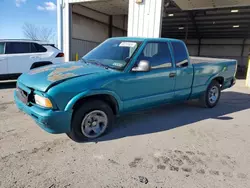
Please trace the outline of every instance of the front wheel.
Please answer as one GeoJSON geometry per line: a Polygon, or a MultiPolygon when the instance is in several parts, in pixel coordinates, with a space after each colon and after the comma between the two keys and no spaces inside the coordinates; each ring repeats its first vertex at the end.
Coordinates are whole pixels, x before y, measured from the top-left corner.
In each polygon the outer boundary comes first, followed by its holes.
{"type": "Polygon", "coordinates": [[[94,139],[101,136],[102,135],[112,126],[114,118],[113,112],[109,105],[102,101],[96,100],[92,101],[86,101],[80,108],[76,109],[73,116],[71,128],[71,132],[67,134],[71,139],[77,142],[81,142],[94,139]]]}
{"type": "Polygon", "coordinates": [[[207,108],[212,108],[216,106],[220,98],[221,94],[221,88],[219,83],[215,80],[211,82],[206,91],[201,98],[200,101],[202,105],[203,106],[207,108]]]}

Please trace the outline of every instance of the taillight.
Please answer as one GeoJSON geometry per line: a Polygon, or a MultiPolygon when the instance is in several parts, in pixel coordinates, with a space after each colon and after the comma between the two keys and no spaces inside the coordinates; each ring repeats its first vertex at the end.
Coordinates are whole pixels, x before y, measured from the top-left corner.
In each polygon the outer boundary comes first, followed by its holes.
{"type": "Polygon", "coordinates": [[[64,53],[58,53],[56,57],[64,57],[64,53]]]}

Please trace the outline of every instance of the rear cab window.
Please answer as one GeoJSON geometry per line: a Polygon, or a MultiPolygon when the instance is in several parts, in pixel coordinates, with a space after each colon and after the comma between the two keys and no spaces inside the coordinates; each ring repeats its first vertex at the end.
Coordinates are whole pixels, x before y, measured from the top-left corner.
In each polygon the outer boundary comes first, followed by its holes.
{"type": "Polygon", "coordinates": [[[175,62],[175,64],[177,68],[188,67],[188,54],[185,46],[182,42],[178,42],[174,41],[172,42],[171,42],[173,50],[175,62]]]}
{"type": "Polygon", "coordinates": [[[0,42],[0,55],[3,54],[5,54],[5,43],[4,42],[0,42]]]}

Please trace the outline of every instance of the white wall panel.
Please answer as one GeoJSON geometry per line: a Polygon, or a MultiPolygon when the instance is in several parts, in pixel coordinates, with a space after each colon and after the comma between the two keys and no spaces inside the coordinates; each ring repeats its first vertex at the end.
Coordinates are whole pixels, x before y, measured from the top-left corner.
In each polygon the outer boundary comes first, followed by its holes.
{"type": "Polygon", "coordinates": [[[143,37],[152,37],[156,38],[161,36],[161,28],[162,16],[163,0],[144,0],[143,4],[138,4],[133,0],[129,0],[129,6],[128,27],[128,36],[143,37]]]}
{"type": "Polygon", "coordinates": [[[65,7],[64,5],[62,16],[63,16],[63,22],[61,24],[63,25],[62,29],[63,27],[63,51],[65,55],[65,61],[69,61],[71,59],[70,54],[71,40],[71,31],[72,27],[71,26],[72,12],[72,8],[71,4],[67,3],[65,3],[65,7]]]}

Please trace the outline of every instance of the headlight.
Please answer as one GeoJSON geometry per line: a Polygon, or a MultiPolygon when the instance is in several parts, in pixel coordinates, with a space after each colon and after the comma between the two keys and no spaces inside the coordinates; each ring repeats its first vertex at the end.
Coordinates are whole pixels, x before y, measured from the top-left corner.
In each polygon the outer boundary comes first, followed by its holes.
{"type": "Polygon", "coordinates": [[[39,95],[35,95],[34,97],[35,99],[35,103],[43,107],[50,108],[52,108],[53,107],[51,101],[47,98],[39,95]]]}

